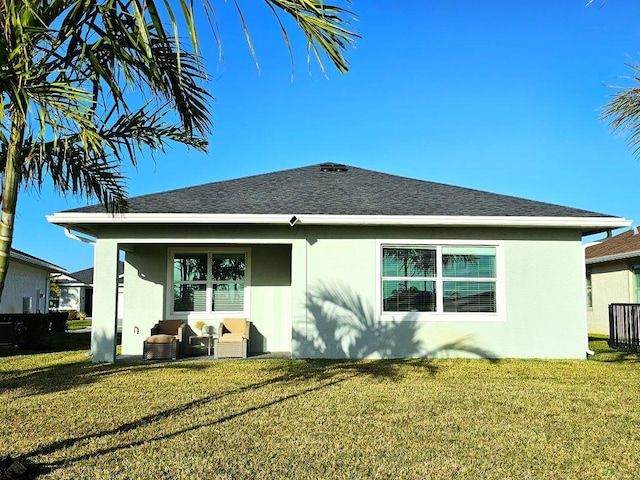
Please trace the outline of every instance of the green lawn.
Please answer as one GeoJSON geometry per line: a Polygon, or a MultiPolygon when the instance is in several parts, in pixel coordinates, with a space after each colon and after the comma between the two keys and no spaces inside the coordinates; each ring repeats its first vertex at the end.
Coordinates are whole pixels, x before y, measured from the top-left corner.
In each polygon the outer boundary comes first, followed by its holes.
{"type": "Polygon", "coordinates": [[[94,365],[83,356],[88,344],[74,351],[0,357],[0,454],[23,458],[50,478],[186,478],[248,479],[253,478],[340,478],[599,479],[637,479],[640,466],[640,356],[610,352],[604,340],[594,338],[591,348],[598,352],[590,361],[476,360],[321,361],[257,360],[241,361],[194,361],[141,364],[94,365]]]}
{"type": "Polygon", "coordinates": [[[91,326],[91,320],[89,319],[79,320],[81,319],[75,319],[73,320],[68,320],[67,323],[67,330],[73,331],[74,330],[83,329],[87,327],[91,326]]]}

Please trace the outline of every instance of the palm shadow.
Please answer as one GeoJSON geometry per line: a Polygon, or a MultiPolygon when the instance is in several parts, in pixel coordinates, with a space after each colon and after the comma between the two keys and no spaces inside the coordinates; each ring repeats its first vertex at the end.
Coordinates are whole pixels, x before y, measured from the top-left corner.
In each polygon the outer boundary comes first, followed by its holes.
{"type": "Polygon", "coordinates": [[[406,313],[401,320],[393,321],[381,320],[376,316],[374,306],[346,284],[323,285],[311,290],[307,298],[308,322],[306,331],[294,328],[293,333],[294,350],[300,358],[360,359],[433,358],[475,357],[496,360],[496,354],[474,343],[473,338],[469,336],[463,336],[456,340],[443,343],[430,348],[420,336],[419,331],[422,325],[417,319],[417,313],[406,313]]]}

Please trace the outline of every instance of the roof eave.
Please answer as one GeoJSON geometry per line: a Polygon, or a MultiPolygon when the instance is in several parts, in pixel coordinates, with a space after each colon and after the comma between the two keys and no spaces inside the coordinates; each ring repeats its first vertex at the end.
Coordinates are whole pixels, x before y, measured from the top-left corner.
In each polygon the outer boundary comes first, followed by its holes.
{"type": "Polygon", "coordinates": [[[10,260],[19,261],[23,263],[38,267],[51,273],[59,273],[68,274],[67,270],[61,267],[41,259],[13,250],[10,253],[10,260]]]}
{"type": "Polygon", "coordinates": [[[62,212],[47,216],[48,222],[62,226],[100,225],[167,224],[232,224],[295,225],[299,224],[316,225],[343,225],[374,226],[378,225],[413,226],[451,226],[545,228],[576,228],[590,234],[629,226],[632,221],[619,217],[556,217],[534,216],[428,216],[406,215],[331,215],[309,214],[277,214],[273,215],[249,214],[199,214],[183,213],[179,214],[157,213],[130,213],[114,215],[103,213],[90,213],[62,212]]]}
{"type": "Polygon", "coordinates": [[[625,252],[603,256],[585,259],[586,264],[592,264],[603,263],[607,262],[627,259],[640,257],[640,250],[629,252],[625,252]]]}

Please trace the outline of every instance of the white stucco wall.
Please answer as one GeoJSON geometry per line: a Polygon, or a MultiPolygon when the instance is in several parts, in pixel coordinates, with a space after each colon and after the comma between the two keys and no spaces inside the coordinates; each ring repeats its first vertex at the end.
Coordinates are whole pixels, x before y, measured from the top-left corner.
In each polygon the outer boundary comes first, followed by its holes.
{"type": "MultiPolygon", "coordinates": [[[[92,298],[91,294],[94,287],[78,286],[61,286],[60,301],[59,300],[58,310],[74,310],[78,312],[84,312],[88,314],[93,311],[92,306],[86,302],[92,302],[92,298]]],[[[119,287],[118,292],[118,318],[123,318],[124,294],[124,287],[119,287]]]]}
{"type": "Polygon", "coordinates": [[[119,246],[116,240],[108,238],[96,240],[94,251],[94,282],[93,311],[91,337],[91,350],[94,362],[114,362],[116,355],[118,280],[118,264],[119,246]]]}
{"type": "Polygon", "coordinates": [[[609,334],[608,306],[612,303],[629,303],[633,302],[631,295],[631,274],[628,261],[624,260],[597,264],[587,266],[591,269],[592,293],[592,308],[587,310],[588,328],[590,333],[609,334]]]}
{"type": "MultiPolygon", "coordinates": [[[[168,317],[166,296],[168,283],[168,249],[177,246],[207,247],[236,245],[251,250],[250,318],[259,332],[263,349],[270,351],[290,351],[297,357],[385,357],[460,356],[566,358],[586,358],[586,328],[583,251],[578,230],[546,229],[341,227],[299,226],[292,227],[231,226],[227,227],[194,226],[177,229],[158,226],[127,228],[125,237],[115,229],[104,229],[95,254],[106,251],[107,265],[117,260],[111,249],[117,244],[126,251],[123,338],[123,354],[141,354],[143,341],[156,321],[168,317]],[[378,291],[377,265],[380,255],[380,242],[391,239],[401,244],[403,239],[438,243],[476,241],[498,245],[500,260],[499,282],[500,312],[494,315],[407,316],[399,321],[380,321],[378,291]]],[[[106,275],[101,282],[110,288],[115,278],[115,267],[99,268],[96,257],[96,309],[105,308],[106,316],[115,315],[115,308],[101,303],[106,297],[98,292],[98,277],[106,275]]],[[[217,319],[213,316],[206,321],[216,324],[217,319]]],[[[191,315],[188,322],[195,323],[196,316],[191,315]]]]}
{"type": "Polygon", "coordinates": [[[306,274],[311,303],[320,313],[307,316],[304,334],[302,323],[296,322],[294,355],[301,356],[319,355],[328,357],[343,356],[470,356],[564,358],[585,358],[586,339],[582,249],[578,232],[556,231],[456,229],[393,229],[385,228],[352,230],[350,234],[340,229],[308,227],[308,237],[314,239],[306,247],[306,274]],[[423,238],[426,244],[465,240],[484,240],[488,244],[500,244],[504,267],[499,279],[505,299],[502,314],[485,316],[472,314],[418,315],[411,314],[398,317],[399,322],[381,323],[377,314],[376,276],[375,267],[379,255],[379,242],[392,239],[398,244],[423,238]],[[322,308],[313,297],[319,290],[324,300],[322,308]]]}
{"type": "Polygon", "coordinates": [[[76,286],[61,286],[60,300],[58,308],[60,310],[70,310],[83,311],[84,287],[76,286]]]}
{"type": "Polygon", "coordinates": [[[125,255],[125,287],[122,315],[122,353],[127,355],[142,354],[143,341],[150,333],[151,328],[160,320],[165,318],[165,292],[167,280],[167,247],[163,245],[148,245],[143,247],[138,247],[125,255]]]}
{"type": "Polygon", "coordinates": [[[49,280],[49,272],[50,271],[11,259],[3,293],[0,303],[0,313],[23,313],[23,297],[31,297],[31,307],[29,313],[48,312],[49,280]]]}
{"type": "Polygon", "coordinates": [[[292,328],[291,324],[292,312],[291,281],[291,245],[257,245],[251,248],[251,313],[250,318],[254,327],[251,333],[250,352],[263,352],[267,351],[286,352],[291,351],[291,336],[292,328]]]}

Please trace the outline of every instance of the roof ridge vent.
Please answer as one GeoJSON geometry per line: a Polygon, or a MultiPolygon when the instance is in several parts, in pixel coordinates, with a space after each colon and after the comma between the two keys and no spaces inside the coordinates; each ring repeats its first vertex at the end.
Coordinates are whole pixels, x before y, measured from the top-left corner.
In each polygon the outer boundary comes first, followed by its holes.
{"type": "Polygon", "coordinates": [[[348,167],[344,164],[341,164],[329,162],[325,162],[325,163],[320,164],[320,171],[323,172],[343,172],[348,171],[348,167]]]}

